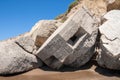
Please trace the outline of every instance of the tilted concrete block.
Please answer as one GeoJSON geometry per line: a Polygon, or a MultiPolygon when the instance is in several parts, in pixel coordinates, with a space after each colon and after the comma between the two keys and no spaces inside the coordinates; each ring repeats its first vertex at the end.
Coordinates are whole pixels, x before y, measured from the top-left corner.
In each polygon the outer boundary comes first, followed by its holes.
{"type": "Polygon", "coordinates": [[[97,28],[98,30],[98,23],[97,21],[89,11],[85,8],[80,8],[79,10],[70,17],[69,17],[67,21],[54,32],[47,40],[39,49],[36,54],[42,61],[50,67],[56,69],[58,69],[63,66],[61,65],[66,65],[74,67],[79,67],[83,65],[90,60],[90,59],[94,53],[94,47],[93,47],[95,43],[97,34],[98,33],[97,28]]]}

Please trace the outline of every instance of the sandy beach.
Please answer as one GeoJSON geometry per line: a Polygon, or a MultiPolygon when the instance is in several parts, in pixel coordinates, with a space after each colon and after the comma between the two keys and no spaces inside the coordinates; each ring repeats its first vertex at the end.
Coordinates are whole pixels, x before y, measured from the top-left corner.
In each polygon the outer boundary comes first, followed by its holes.
{"type": "Polygon", "coordinates": [[[63,67],[61,70],[57,71],[55,71],[45,66],[41,68],[35,69],[28,72],[16,75],[2,76],[1,75],[0,80],[120,80],[120,71],[114,71],[105,69],[100,67],[96,67],[96,65],[88,63],[88,64],[78,69],[71,68],[67,67],[63,67]]]}

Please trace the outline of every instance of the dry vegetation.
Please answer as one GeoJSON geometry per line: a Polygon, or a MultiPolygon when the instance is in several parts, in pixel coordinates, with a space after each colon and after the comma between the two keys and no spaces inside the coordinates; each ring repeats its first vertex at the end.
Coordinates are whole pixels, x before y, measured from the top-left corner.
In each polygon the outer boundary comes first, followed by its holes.
{"type": "Polygon", "coordinates": [[[66,15],[71,11],[71,9],[77,5],[78,5],[78,4],[80,0],[76,0],[70,4],[67,11],[63,14],[58,15],[55,19],[57,19],[55,20],[61,19],[61,22],[65,22],[67,19],[66,15]]]}

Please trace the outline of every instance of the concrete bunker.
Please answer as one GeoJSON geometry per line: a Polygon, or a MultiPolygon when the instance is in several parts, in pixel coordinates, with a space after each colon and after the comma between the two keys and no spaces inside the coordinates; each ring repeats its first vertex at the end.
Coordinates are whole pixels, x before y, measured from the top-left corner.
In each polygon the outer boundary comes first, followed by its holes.
{"type": "Polygon", "coordinates": [[[72,46],[74,46],[76,44],[80,37],[81,37],[86,34],[86,31],[82,28],[80,27],[77,31],[67,42],[72,46]]]}

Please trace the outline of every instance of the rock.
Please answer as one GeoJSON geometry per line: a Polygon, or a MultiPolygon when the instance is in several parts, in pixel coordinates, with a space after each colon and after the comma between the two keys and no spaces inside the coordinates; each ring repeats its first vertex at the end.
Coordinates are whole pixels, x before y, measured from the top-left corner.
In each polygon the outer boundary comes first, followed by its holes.
{"type": "Polygon", "coordinates": [[[33,26],[32,31],[31,29],[30,33],[32,37],[35,42],[35,45],[39,48],[46,40],[59,26],[63,23],[58,22],[60,21],[54,20],[43,20],[39,21],[39,22],[34,25],[36,26],[33,26]]]}
{"type": "Polygon", "coordinates": [[[87,9],[83,8],[81,8],[73,15],[61,26],[50,36],[47,40],[39,49],[36,54],[42,61],[50,67],[54,69],[58,69],[64,65],[66,65],[74,67],[79,67],[83,65],[88,62],[94,53],[94,45],[96,40],[98,25],[98,23],[91,13],[87,9]]]}
{"type": "Polygon", "coordinates": [[[105,14],[103,19],[115,21],[115,20],[119,20],[120,18],[120,14],[119,16],[120,12],[119,10],[111,10],[113,11],[109,11],[106,15],[105,14]]]}
{"type": "Polygon", "coordinates": [[[22,48],[21,47],[21,46],[15,43],[14,40],[7,40],[9,41],[4,41],[0,42],[0,75],[4,75],[13,74],[24,72],[35,68],[43,66],[42,65],[42,63],[40,59],[39,59],[35,56],[29,53],[22,48]]]}
{"type": "Polygon", "coordinates": [[[99,27],[99,28],[101,35],[101,39],[100,37],[101,42],[100,45],[100,49],[98,53],[99,53],[97,59],[98,64],[103,67],[110,69],[120,70],[120,26],[119,28],[120,24],[120,10],[113,10],[109,12],[103,17],[108,21],[104,22],[104,24],[99,27]]]}
{"type": "Polygon", "coordinates": [[[107,0],[107,11],[118,9],[119,11],[120,7],[120,0],[107,0]]]}
{"type": "Polygon", "coordinates": [[[19,45],[20,47],[21,45],[21,48],[25,50],[27,52],[32,54],[33,53],[38,49],[36,48],[34,40],[32,39],[33,38],[28,35],[24,35],[20,37],[16,39],[15,38],[15,43],[19,45]]]}

